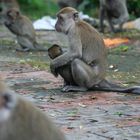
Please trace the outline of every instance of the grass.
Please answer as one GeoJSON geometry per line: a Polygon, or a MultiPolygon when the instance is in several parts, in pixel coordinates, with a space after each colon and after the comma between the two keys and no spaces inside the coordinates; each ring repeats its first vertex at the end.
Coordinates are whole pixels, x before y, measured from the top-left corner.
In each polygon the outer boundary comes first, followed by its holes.
{"type": "Polygon", "coordinates": [[[40,70],[48,70],[49,66],[49,63],[41,60],[37,60],[25,59],[27,60],[23,59],[22,60],[21,59],[19,63],[22,64],[28,64],[35,69],[40,70]]]}

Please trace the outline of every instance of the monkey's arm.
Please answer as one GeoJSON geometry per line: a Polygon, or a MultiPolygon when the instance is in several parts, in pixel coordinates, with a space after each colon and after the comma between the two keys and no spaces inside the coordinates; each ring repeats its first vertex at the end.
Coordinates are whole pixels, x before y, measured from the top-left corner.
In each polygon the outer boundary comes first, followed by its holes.
{"type": "Polygon", "coordinates": [[[81,39],[79,33],[80,32],[73,30],[75,31],[70,31],[72,32],[68,33],[69,45],[68,51],[54,59],[53,60],[51,64],[54,68],[55,69],[62,66],[67,64],[76,58],[81,58],[82,56],[82,46],[81,39]]]}
{"type": "Polygon", "coordinates": [[[78,58],[81,56],[79,55],[80,54],[67,52],[62,55],[58,57],[51,62],[51,66],[55,68],[55,69],[62,66],[67,64],[73,60],[74,58],[78,58]]]}
{"type": "Polygon", "coordinates": [[[82,56],[82,47],[81,42],[79,45],[81,46],[73,46],[69,48],[68,52],[66,52],[63,54],[59,56],[52,61],[51,66],[53,66],[55,69],[62,66],[67,64],[76,58],[81,58],[82,56]]]}

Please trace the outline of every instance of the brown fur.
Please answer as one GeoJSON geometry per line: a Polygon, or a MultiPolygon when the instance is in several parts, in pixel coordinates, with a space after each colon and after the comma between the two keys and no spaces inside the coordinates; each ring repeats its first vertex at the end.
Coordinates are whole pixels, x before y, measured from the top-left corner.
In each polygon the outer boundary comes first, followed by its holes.
{"type": "Polygon", "coordinates": [[[72,13],[77,12],[74,8],[70,7],[66,7],[62,9],[61,9],[58,14],[60,15],[61,14],[70,13],[74,12],[72,13]]]}
{"type": "Polygon", "coordinates": [[[37,50],[42,51],[46,51],[48,50],[44,48],[37,43],[36,38],[36,34],[33,26],[31,20],[27,17],[23,15],[19,12],[19,10],[13,8],[8,11],[7,12],[5,24],[8,29],[17,36],[17,40],[19,44],[21,47],[21,49],[18,49],[16,50],[23,51],[37,50]]]}
{"type": "MultiPolygon", "coordinates": [[[[72,72],[72,77],[77,85],[68,85],[66,86],[61,90],[66,91],[85,91],[89,89],[95,90],[114,91],[118,91],[128,93],[133,93],[140,94],[140,87],[123,88],[123,87],[113,84],[109,82],[105,79],[106,71],[106,50],[104,42],[102,36],[90,25],[79,18],[78,12],[75,8],[67,7],[60,10],[57,15],[58,19],[55,26],[56,30],[56,31],[64,33],[68,37],[69,45],[67,52],[64,53],[58,57],[54,59],[51,63],[51,70],[53,74],[57,68],[61,68],[66,65],[69,64],[72,72]]],[[[121,4],[125,4],[125,0],[123,0],[121,4]]],[[[127,18],[127,14],[123,16],[127,18]]]]}
{"type": "Polygon", "coordinates": [[[0,140],[65,140],[64,136],[63,135],[54,125],[51,121],[41,110],[37,108],[32,104],[21,97],[20,97],[14,93],[10,90],[4,87],[5,90],[3,90],[3,83],[0,83],[0,140]],[[5,119],[2,120],[2,115],[4,118],[3,114],[2,109],[6,111],[7,109],[10,113],[10,116],[5,119]]]}
{"type": "Polygon", "coordinates": [[[104,31],[104,27],[103,23],[105,18],[107,18],[108,24],[109,22],[110,30],[113,32],[122,31],[122,27],[123,23],[125,23],[129,18],[129,16],[127,8],[126,0],[100,0],[100,29],[103,33],[104,31]],[[117,29],[116,27],[115,29],[114,24],[118,24],[119,26],[117,29]]]}
{"type": "Polygon", "coordinates": [[[69,43],[69,47],[67,52],[53,60],[53,63],[56,68],[72,62],[71,69],[72,69],[72,73],[74,80],[79,87],[90,88],[94,86],[95,84],[99,84],[105,77],[106,69],[106,51],[103,39],[99,33],[90,25],[82,20],[79,19],[78,15],[78,11],[73,8],[69,7],[67,7],[60,10],[57,15],[58,16],[58,20],[55,26],[57,31],[65,33],[68,37],[69,43]]]}
{"type": "MultiPolygon", "coordinates": [[[[56,69],[55,72],[56,73],[55,76],[58,76],[59,73],[62,78],[63,76],[64,81],[64,85],[75,85],[76,84],[73,79],[71,69],[70,64],[68,64],[66,65],[56,69]]],[[[48,54],[51,59],[54,59],[58,57],[63,54],[63,51],[59,45],[56,44],[52,46],[48,49],[48,54]]]]}

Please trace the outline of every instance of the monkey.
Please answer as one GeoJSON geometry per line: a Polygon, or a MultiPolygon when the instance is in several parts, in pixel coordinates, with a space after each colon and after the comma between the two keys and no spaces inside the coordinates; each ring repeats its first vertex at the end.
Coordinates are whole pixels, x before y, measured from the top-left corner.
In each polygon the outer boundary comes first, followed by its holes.
{"type": "Polygon", "coordinates": [[[75,8],[83,2],[83,0],[58,0],[58,4],[61,9],[65,7],[70,6],[75,8]]]}
{"type": "Polygon", "coordinates": [[[104,32],[104,27],[103,23],[105,18],[106,17],[110,27],[111,32],[116,33],[114,32],[122,31],[122,27],[125,22],[129,19],[129,14],[127,8],[126,0],[100,0],[100,11],[99,9],[100,13],[99,15],[100,21],[100,31],[103,32],[104,32]],[[113,26],[116,24],[120,25],[118,29],[113,26]]]}
{"type": "Polygon", "coordinates": [[[140,87],[124,88],[114,84],[106,80],[106,61],[107,57],[106,48],[102,37],[98,31],[93,27],[84,21],[79,18],[79,15],[77,10],[71,7],[67,7],[62,9],[57,13],[57,21],[55,25],[55,28],[57,32],[65,33],[64,34],[68,36],[69,46],[66,52],[52,60],[50,64],[51,71],[54,75],[56,69],[64,66],[70,63],[71,68],[72,76],[77,86],[73,85],[68,85],[64,87],[63,87],[62,91],[68,92],[69,91],[78,91],[97,90],[118,91],[118,92],[135,93],[140,94],[140,87]]]}
{"type": "MultiPolygon", "coordinates": [[[[59,68],[59,66],[55,71],[55,76],[57,77],[59,73],[64,80],[64,86],[69,85],[76,85],[76,82],[75,84],[73,77],[72,76],[71,67],[70,69],[70,64],[66,64],[68,65],[63,66],[59,68]]],[[[49,56],[52,60],[61,55],[64,53],[62,49],[59,45],[55,44],[51,46],[48,50],[48,54],[49,56]]]]}
{"type": "Polygon", "coordinates": [[[3,24],[4,24],[6,13],[9,9],[14,8],[20,10],[20,8],[18,2],[15,0],[0,0],[0,23],[3,24]]]}
{"type": "Polygon", "coordinates": [[[2,83],[2,81],[0,81],[0,140],[65,140],[65,136],[62,133],[54,124],[46,114],[44,114],[41,110],[36,107],[31,103],[19,95],[18,95],[13,91],[2,83]]]}
{"type": "Polygon", "coordinates": [[[55,44],[51,46],[48,50],[48,54],[51,59],[54,59],[59,56],[63,54],[63,50],[62,49],[59,45],[55,44]]]}
{"type": "Polygon", "coordinates": [[[31,51],[46,51],[48,50],[40,46],[39,45],[36,40],[36,36],[34,28],[32,23],[29,18],[21,14],[19,10],[12,8],[13,9],[9,9],[6,14],[6,18],[5,25],[11,32],[17,36],[17,40],[19,44],[22,47],[15,50],[20,51],[24,51],[22,52],[31,51]]]}

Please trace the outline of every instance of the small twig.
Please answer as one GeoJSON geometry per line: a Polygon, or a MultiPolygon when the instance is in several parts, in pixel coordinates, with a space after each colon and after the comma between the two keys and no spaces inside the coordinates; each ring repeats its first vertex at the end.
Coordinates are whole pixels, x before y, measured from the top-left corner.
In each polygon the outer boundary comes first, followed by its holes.
{"type": "Polygon", "coordinates": [[[111,140],[115,140],[113,139],[115,138],[106,136],[99,134],[98,134],[94,132],[91,133],[101,137],[111,140]]]}

